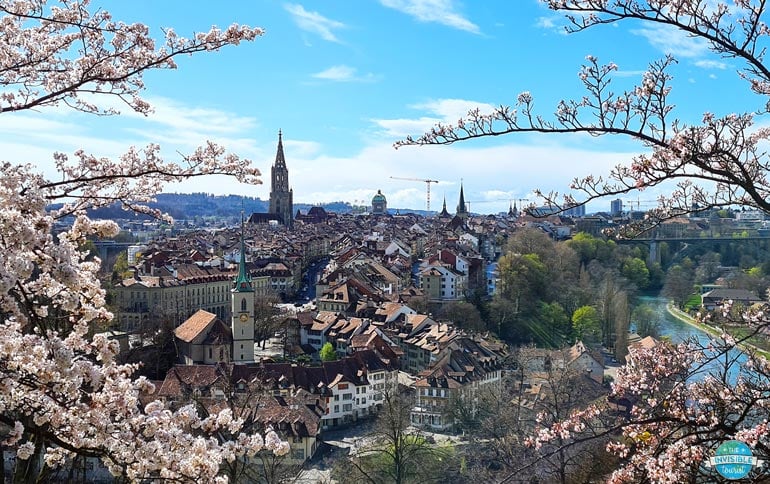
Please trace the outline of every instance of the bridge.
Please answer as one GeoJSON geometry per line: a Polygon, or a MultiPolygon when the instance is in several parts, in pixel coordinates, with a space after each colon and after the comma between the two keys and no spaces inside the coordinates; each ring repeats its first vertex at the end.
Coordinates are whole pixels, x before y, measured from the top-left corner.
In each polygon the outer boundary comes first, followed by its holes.
{"type": "Polygon", "coordinates": [[[659,237],[655,236],[651,237],[643,237],[624,239],[616,239],[615,242],[619,244],[634,244],[643,243],[649,245],[649,254],[648,259],[650,263],[660,262],[660,253],[658,249],[659,243],[664,242],[699,243],[718,243],[758,241],[770,241],[770,236],[756,235],[748,236],[710,236],[706,237],[694,236],[689,236],[675,237],[667,236],[659,237]]]}
{"type": "Polygon", "coordinates": [[[110,240],[101,240],[97,241],[93,241],[94,245],[96,248],[98,255],[102,262],[102,270],[104,270],[106,265],[110,259],[116,257],[121,252],[126,251],[128,247],[139,244],[135,242],[127,243],[129,242],[117,242],[110,240]]]}

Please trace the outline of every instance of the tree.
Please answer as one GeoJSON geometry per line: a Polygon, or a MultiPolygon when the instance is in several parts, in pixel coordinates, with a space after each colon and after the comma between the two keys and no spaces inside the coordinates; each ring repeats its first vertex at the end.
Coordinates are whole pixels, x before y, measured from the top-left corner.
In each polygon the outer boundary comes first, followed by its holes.
{"type": "Polygon", "coordinates": [[[595,345],[601,343],[601,324],[599,315],[595,307],[591,306],[582,306],[574,312],[571,319],[576,339],[584,341],[587,345],[595,345]]]}
{"type": "Polygon", "coordinates": [[[458,471],[452,448],[434,445],[425,433],[410,427],[410,416],[414,401],[412,396],[392,390],[388,390],[383,393],[383,407],[379,412],[373,428],[367,437],[371,442],[353,451],[350,458],[343,462],[344,471],[336,473],[335,478],[344,483],[399,484],[431,482],[457,482],[458,471]]]}
{"type": "Polygon", "coordinates": [[[629,258],[624,260],[621,266],[621,274],[639,289],[645,289],[649,284],[649,270],[645,262],[641,259],[637,257],[629,258]]]}
{"type": "Polygon", "coordinates": [[[111,278],[113,282],[119,282],[120,280],[125,279],[130,275],[128,261],[126,252],[121,251],[118,255],[115,262],[113,266],[112,274],[111,278]]]}
{"type": "MultiPolygon", "coordinates": [[[[543,365],[543,351],[535,348],[521,346],[511,353],[511,366],[517,370],[504,377],[502,391],[491,393],[479,399],[477,412],[464,429],[466,437],[470,439],[465,453],[477,482],[593,482],[604,473],[612,457],[602,449],[604,442],[596,440],[560,449],[558,445],[536,449],[525,445],[525,437],[534,431],[538,422],[551,422],[563,419],[606,393],[601,384],[592,380],[582,371],[560,364],[543,365]]],[[[569,358],[566,350],[552,350],[548,353],[551,360],[560,362],[569,358]]]]}
{"type": "Polygon", "coordinates": [[[278,318],[280,311],[276,304],[281,301],[276,295],[256,296],[254,311],[255,341],[261,341],[263,350],[268,340],[280,326],[280,319],[278,318]]]}
{"type": "Polygon", "coordinates": [[[322,347],[319,352],[319,356],[321,360],[325,362],[328,361],[333,361],[337,359],[337,355],[333,345],[329,342],[326,342],[322,347]]]}
{"type": "Polygon", "coordinates": [[[661,316],[650,306],[646,304],[640,304],[633,309],[631,318],[635,325],[636,333],[643,338],[647,336],[658,338],[661,324],[661,316]]]}
{"type": "Polygon", "coordinates": [[[452,302],[442,306],[438,314],[440,318],[449,320],[453,322],[455,326],[473,332],[483,331],[485,328],[479,311],[473,304],[463,301],[458,302],[452,302]]]}
{"type": "Polygon", "coordinates": [[[562,306],[556,302],[548,303],[544,302],[540,302],[534,317],[531,321],[529,327],[535,341],[543,346],[557,348],[564,346],[570,337],[571,331],[570,319],[562,306]]]}
{"type": "MultiPolygon", "coordinates": [[[[503,105],[488,114],[473,110],[455,126],[440,125],[418,138],[409,138],[395,145],[446,144],[466,139],[513,133],[584,133],[596,136],[618,134],[639,141],[647,151],[612,170],[606,177],[590,176],[574,180],[562,203],[585,202],[607,196],[614,196],[671,182],[676,185],[640,227],[632,227],[631,234],[648,228],[664,219],[709,208],[748,207],[770,212],[770,156],[765,149],[770,130],[755,123],[758,116],[770,115],[770,106],[762,104],[746,111],[719,117],[706,111],[699,122],[690,124],[677,117],[669,100],[672,78],[669,72],[677,60],[670,56],[651,62],[638,85],[615,93],[612,89],[616,64],[602,64],[590,54],[579,75],[588,93],[580,100],[562,100],[551,119],[536,114],[531,93],[521,92],[514,107],[503,105]]],[[[702,465],[724,440],[739,439],[751,446],[759,459],[767,459],[770,447],[767,424],[770,371],[766,358],[749,353],[744,364],[736,357],[736,340],[724,334],[704,344],[694,341],[675,346],[665,344],[633,352],[630,363],[620,370],[613,389],[613,396],[633,403],[627,422],[596,433],[601,436],[621,431],[624,439],[607,446],[625,460],[612,476],[612,482],[703,482],[719,479],[702,465]]],[[[738,74],[763,103],[770,92],[770,68],[765,63],[767,39],[767,3],[762,0],[715,1],[705,0],[543,0],[550,9],[569,13],[569,32],[577,32],[619,22],[655,25],[675,29],[701,42],[722,59],[731,59],[741,64],[738,74]]],[[[535,446],[570,436],[573,429],[583,430],[596,423],[597,406],[543,428],[531,442],[535,446]]],[[[764,314],[742,310],[740,321],[754,334],[766,330],[770,324],[764,314]]],[[[765,466],[752,471],[751,479],[760,480],[770,477],[765,466]]],[[[558,204],[558,194],[543,194],[547,201],[558,204]]],[[[678,269],[680,280],[688,279],[685,268],[678,269]]]]}
{"type": "Polygon", "coordinates": [[[597,292],[595,302],[600,319],[602,330],[602,341],[605,347],[610,348],[615,348],[616,339],[628,329],[627,323],[623,328],[622,322],[628,322],[628,294],[622,286],[622,281],[611,273],[607,273],[601,283],[597,292]]]}
{"type": "Polygon", "coordinates": [[[666,274],[662,293],[667,297],[674,301],[679,308],[683,308],[685,303],[693,292],[693,278],[691,273],[686,266],[676,265],[670,268],[666,274]]]}
{"type": "MultiPolygon", "coordinates": [[[[155,143],[142,148],[131,147],[118,159],[98,158],[84,150],[52,154],[58,174],[49,180],[32,166],[0,162],[0,254],[0,342],[0,373],[3,383],[0,393],[0,422],[10,428],[2,447],[16,452],[15,480],[28,482],[43,481],[55,470],[83,457],[99,457],[114,475],[133,481],[158,479],[204,483],[217,480],[222,462],[263,449],[265,440],[259,433],[241,432],[242,421],[225,410],[203,418],[189,405],[172,411],[159,401],[140,406],[140,395],[152,394],[153,386],[147,379],[131,377],[137,366],[116,363],[117,343],[101,335],[88,337],[88,328],[113,318],[105,306],[105,292],[98,282],[99,259],[90,260],[82,248],[89,237],[111,237],[119,234],[115,222],[89,220],[86,210],[118,202],[125,208],[162,216],[144,205],[167,183],[210,174],[227,174],[247,183],[259,183],[259,172],[251,163],[209,141],[192,153],[166,161],[155,143]],[[53,237],[53,224],[73,218],[71,228],[53,237]],[[213,437],[225,429],[233,440],[221,441],[213,437]],[[62,203],[59,209],[46,210],[52,203],[62,203]]],[[[116,22],[105,9],[89,9],[89,2],[63,2],[50,6],[44,2],[0,1],[0,87],[0,114],[65,106],[87,114],[106,115],[117,113],[107,100],[115,100],[143,115],[152,109],[140,94],[144,87],[143,73],[150,69],[174,69],[176,56],[215,50],[262,36],[262,29],[235,25],[182,38],[169,28],[159,48],[145,25],[116,22]]]]}

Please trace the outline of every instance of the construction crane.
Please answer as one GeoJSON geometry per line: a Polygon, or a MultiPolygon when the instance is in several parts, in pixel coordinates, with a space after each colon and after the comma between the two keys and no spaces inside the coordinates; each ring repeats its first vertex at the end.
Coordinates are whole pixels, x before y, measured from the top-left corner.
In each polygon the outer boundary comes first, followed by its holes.
{"type": "Polygon", "coordinates": [[[640,200],[638,197],[636,200],[632,199],[624,200],[624,201],[629,203],[630,211],[634,210],[633,209],[633,205],[636,204],[637,208],[637,211],[640,211],[640,207],[641,203],[645,203],[645,205],[655,204],[659,204],[659,200],[655,199],[656,200],[640,200]]]}
{"type": "Polygon", "coordinates": [[[439,180],[425,179],[416,178],[400,177],[390,176],[391,179],[410,181],[417,181],[426,183],[427,193],[426,200],[426,210],[430,212],[430,187],[431,183],[439,183],[439,180]]]}

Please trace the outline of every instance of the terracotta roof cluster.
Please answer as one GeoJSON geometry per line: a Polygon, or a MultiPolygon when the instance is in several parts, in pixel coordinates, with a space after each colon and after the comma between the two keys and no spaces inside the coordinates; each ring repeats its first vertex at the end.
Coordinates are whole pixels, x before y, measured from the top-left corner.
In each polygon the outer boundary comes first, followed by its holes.
{"type": "Polygon", "coordinates": [[[372,372],[393,371],[397,369],[390,361],[382,360],[374,350],[363,350],[335,361],[324,362],[319,366],[301,366],[294,363],[264,363],[256,365],[230,364],[204,365],[175,365],[167,374],[158,391],[159,397],[175,400],[196,392],[201,395],[214,395],[213,390],[219,389],[226,393],[262,393],[277,390],[303,390],[314,395],[328,395],[329,387],[341,382],[348,382],[358,385],[368,384],[368,375],[372,372]]]}
{"type": "Polygon", "coordinates": [[[426,387],[454,389],[463,387],[467,384],[485,379],[490,372],[502,370],[504,354],[498,352],[489,347],[484,340],[462,337],[454,341],[441,351],[438,359],[434,365],[418,374],[419,380],[415,383],[415,387],[426,387]]]}

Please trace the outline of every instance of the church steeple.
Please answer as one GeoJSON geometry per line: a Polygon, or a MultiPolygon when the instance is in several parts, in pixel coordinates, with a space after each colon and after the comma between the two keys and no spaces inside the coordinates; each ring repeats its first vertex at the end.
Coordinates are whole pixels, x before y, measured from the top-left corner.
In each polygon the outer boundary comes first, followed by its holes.
{"type": "Polygon", "coordinates": [[[250,277],[247,270],[246,263],[244,233],[244,223],[243,216],[242,214],[240,241],[240,250],[239,271],[235,281],[233,290],[236,292],[253,292],[253,289],[250,277]]]}
{"type": "Polygon", "coordinates": [[[450,215],[448,211],[447,212],[446,201],[446,197],[444,194],[442,209],[440,213],[437,215],[441,218],[448,217],[450,217],[450,215]]]}
{"type": "Polygon", "coordinates": [[[231,330],[233,339],[232,352],[232,361],[238,363],[254,362],[254,322],[255,292],[249,275],[246,266],[243,216],[242,215],[241,230],[240,257],[238,274],[234,282],[234,286],[231,292],[231,330]]]}
{"type": "Polygon", "coordinates": [[[463,184],[461,180],[461,184],[459,198],[456,215],[461,216],[467,216],[467,212],[466,203],[464,199],[464,198],[463,184]]]}

